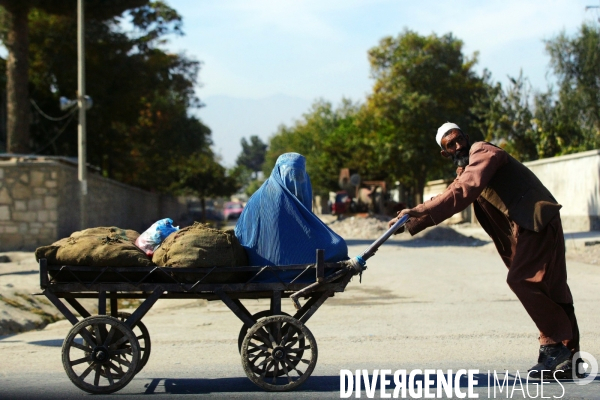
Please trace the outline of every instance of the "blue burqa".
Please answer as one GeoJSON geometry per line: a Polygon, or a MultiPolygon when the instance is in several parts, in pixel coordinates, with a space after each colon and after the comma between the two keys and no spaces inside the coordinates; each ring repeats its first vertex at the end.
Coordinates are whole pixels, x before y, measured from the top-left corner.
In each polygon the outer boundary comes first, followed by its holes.
{"type": "Polygon", "coordinates": [[[315,262],[316,249],[324,249],[326,262],[335,262],[347,259],[347,246],[344,240],[320,220],[312,211],[312,190],[310,180],[305,167],[305,157],[297,153],[285,153],[278,158],[271,175],[249,200],[235,227],[235,234],[246,251],[251,266],[306,264],[315,262]]]}

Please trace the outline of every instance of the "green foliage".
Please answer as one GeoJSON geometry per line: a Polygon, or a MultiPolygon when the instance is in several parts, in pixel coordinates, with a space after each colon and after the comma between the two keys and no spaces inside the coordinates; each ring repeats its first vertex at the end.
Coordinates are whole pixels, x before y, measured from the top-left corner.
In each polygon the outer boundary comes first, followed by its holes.
{"type": "Polygon", "coordinates": [[[537,148],[538,138],[532,123],[533,117],[529,101],[531,94],[531,90],[528,80],[522,76],[522,71],[518,78],[509,78],[511,83],[505,92],[500,83],[492,84],[490,80],[490,75],[486,72],[483,76],[487,83],[485,95],[478,97],[477,101],[472,110],[480,118],[474,124],[484,135],[484,140],[492,142],[503,148],[517,159],[524,161],[538,159],[537,148]]]}
{"type": "Polygon", "coordinates": [[[254,135],[250,137],[250,143],[244,138],[241,139],[242,150],[237,158],[236,163],[239,166],[243,166],[255,173],[261,170],[265,160],[266,152],[268,145],[261,140],[258,136],[254,135]]]}
{"type": "Polygon", "coordinates": [[[484,139],[496,143],[517,158],[524,161],[598,148],[600,143],[600,31],[597,26],[584,25],[574,38],[569,38],[563,33],[546,44],[552,59],[551,64],[559,80],[559,90],[533,94],[529,83],[522,73],[505,88],[493,82],[488,70],[479,78],[473,70],[477,54],[469,59],[462,54],[463,43],[450,34],[422,36],[407,29],[397,37],[387,37],[369,51],[372,75],[375,80],[373,90],[365,105],[356,105],[346,100],[335,110],[328,101],[320,100],[294,126],[281,126],[271,139],[263,170],[267,176],[280,153],[295,151],[307,156],[307,166],[316,194],[336,189],[339,169],[349,168],[361,174],[366,179],[398,180],[411,189],[418,204],[426,180],[451,177],[454,167],[435,154],[440,150],[434,140],[437,128],[445,121],[457,122],[470,136],[472,141],[484,139]]]}
{"type": "Polygon", "coordinates": [[[292,126],[280,126],[277,132],[270,140],[263,171],[268,177],[277,159],[282,153],[295,152],[305,155],[307,164],[307,171],[311,179],[314,194],[325,194],[338,188],[339,169],[344,168],[349,168],[361,174],[364,179],[380,179],[387,175],[373,164],[373,159],[368,156],[372,153],[373,143],[369,143],[369,133],[364,131],[362,126],[367,118],[364,114],[364,107],[345,99],[337,109],[333,108],[332,104],[323,100],[318,100],[312,106],[311,110],[292,126]]]}
{"type": "Polygon", "coordinates": [[[227,170],[216,161],[213,153],[208,149],[203,152],[199,152],[195,153],[189,157],[184,157],[180,156],[173,165],[167,168],[168,173],[171,183],[168,191],[183,195],[195,195],[203,199],[207,197],[218,197],[227,196],[237,191],[240,187],[238,181],[237,176],[229,174],[227,170]]]}
{"type": "Polygon", "coordinates": [[[244,166],[237,165],[228,171],[228,174],[235,177],[238,187],[242,188],[248,185],[253,179],[254,172],[250,170],[244,166]]]}
{"type": "Polygon", "coordinates": [[[455,121],[476,140],[482,137],[476,123],[479,117],[472,111],[478,97],[484,97],[486,90],[484,79],[476,76],[473,70],[476,59],[465,59],[462,53],[462,42],[449,34],[441,37],[434,35],[425,37],[407,30],[395,38],[387,37],[368,52],[375,84],[366,105],[355,104],[347,99],[335,110],[329,102],[319,100],[306,115],[292,127],[281,126],[270,141],[264,171],[267,175],[280,154],[292,151],[303,154],[307,159],[307,170],[312,179],[314,192],[323,194],[338,188],[339,169],[348,168],[360,174],[363,180],[399,180],[412,189],[418,202],[426,180],[451,175],[452,168],[447,161],[436,155],[440,151],[434,139],[437,128],[445,121],[455,121]]]}
{"type": "MultiPolygon", "coordinates": [[[[103,20],[108,19],[121,14],[128,9],[142,7],[148,4],[149,0],[84,0],[84,15],[86,19],[103,20]]],[[[75,19],[77,8],[77,0],[0,0],[0,6],[8,8],[13,8],[18,7],[30,9],[35,7],[49,14],[68,16],[75,19]]]]}
{"type": "Polygon", "coordinates": [[[140,50],[148,50],[150,47],[166,43],[165,35],[170,34],[174,34],[183,35],[182,26],[182,19],[176,10],[172,9],[164,2],[159,0],[151,2],[149,7],[139,7],[130,11],[131,21],[133,25],[139,29],[140,35],[136,37],[136,44],[140,50]]]}
{"type": "Polygon", "coordinates": [[[570,39],[564,32],[553,39],[546,42],[546,49],[551,58],[550,65],[558,79],[559,84],[557,97],[552,89],[536,98],[535,124],[541,141],[538,152],[540,156],[550,156],[592,149],[600,147],[600,29],[598,25],[583,24],[578,33],[570,39]]]}
{"type": "Polygon", "coordinates": [[[600,147],[598,143],[594,141],[594,129],[580,124],[579,117],[585,106],[582,102],[580,97],[574,96],[572,91],[564,92],[559,95],[560,100],[556,101],[556,95],[551,88],[548,92],[537,94],[535,98],[535,108],[533,124],[537,137],[537,151],[540,158],[550,157],[587,150],[600,147]]]}
{"type": "Polygon", "coordinates": [[[438,126],[447,121],[455,122],[475,140],[480,140],[481,134],[476,128],[477,117],[472,111],[477,97],[483,94],[485,87],[484,80],[476,75],[473,68],[477,60],[476,54],[470,59],[465,57],[462,52],[463,43],[451,34],[422,36],[408,29],[395,38],[391,37],[383,38],[378,45],[369,51],[372,76],[375,80],[373,91],[368,100],[368,108],[373,117],[373,126],[376,137],[379,162],[387,166],[390,180],[399,180],[408,187],[412,187],[416,202],[420,202],[424,185],[427,180],[451,175],[452,168],[444,158],[434,156],[440,151],[434,139],[438,126]]]}
{"type": "Polygon", "coordinates": [[[264,180],[252,180],[246,187],[244,191],[245,194],[249,197],[251,196],[261,187],[264,182],[264,180]]]}
{"type": "MultiPolygon", "coordinates": [[[[101,167],[104,176],[147,189],[165,192],[184,192],[181,182],[197,182],[191,177],[203,175],[203,185],[187,188],[193,192],[223,192],[217,183],[207,183],[210,171],[215,173],[215,179],[221,179],[226,171],[219,166],[210,150],[210,129],[199,120],[188,114],[188,108],[201,106],[193,91],[201,63],[181,55],[168,53],[160,48],[168,34],[181,34],[181,15],[161,1],[155,1],[120,16],[101,21],[93,19],[86,21],[86,92],[94,99],[94,107],[87,112],[88,163],[101,167]],[[125,21],[133,25],[133,32],[125,31],[122,26],[125,21]],[[203,163],[194,167],[193,162],[203,163]]],[[[58,107],[60,96],[75,98],[77,89],[76,34],[76,20],[70,15],[52,15],[34,8],[30,13],[30,96],[47,114],[55,116],[64,114],[58,107]]],[[[77,156],[77,130],[75,116],[59,122],[45,120],[36,113],[31,134],[37,154],[77,156]]]]}
{"type": "Polygon", "coordinates": [[[511,78],[511,85],[504,91],[500,84],[491,85],[487,74],[488,86],[487,94],[479,98],[474,110],[481,117],[478,126],[484,133],[486,139],[494,142],[522,161],[544,158],[588,150],[600,147],[600,94],[600,31],[597,26],[583,25],[578,34],[571,38],[562,33],[555,38],[546,42],[546,48],[551,58],[550,64],[558,80],[558,91],[550,87],[547,91],[533,94],[526,79],[521,73],[517,79],[511,78]]]}
{"type": "MultiPolygon", "coordinates": [[[[0,93],[4,94],[6,90],[6,60],[0,58],[0,93]]],[[[0,127],[0,152],[6,152],[6,141],[5,143],[6,135],[6,127],[0,127]]],[[[1,14],[0,17],[1,19],[1,14]]]]}

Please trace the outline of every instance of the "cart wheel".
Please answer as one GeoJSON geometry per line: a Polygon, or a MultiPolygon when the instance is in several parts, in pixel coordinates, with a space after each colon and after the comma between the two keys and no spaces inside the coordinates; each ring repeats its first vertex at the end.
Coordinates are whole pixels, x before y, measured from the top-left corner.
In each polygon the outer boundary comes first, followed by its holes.
{"type": "MultiPolygon", "coordinates": [[[[149,332],[146,326],[140,321],[133,327],[133,331],[137,339],[140,346],[140,359],[136,370],[136,374],[142,370],[146,364],[150,356],[151,348],[151,344],[149,332]]],[[[123,322],[132,315],[126,312],[118,312],[118,319],[123,322]]]]}
{"type": "MultiPolygon", "coordinates": [[[[239,333],[238,340],[238,350],[241,355],[241,350],[243,341],[248,331],[248,329],[246,325],[242,325],[242,326],[239,333]]],[[[257,320],[257,321],[265,317],[269,316],[273,315],[272,314],[271,310],[264,310],[252,315],[253,319],[257,320]]],[[[282,313],[278,315],[284,315],[288,316],[290,315],[284,312],[280,312],[282,313]]]]}
{"type": "MultiPolygon", "coordinates": [[[[245,337],[248,331],[247,326],[243,324],[239,334],[238,341],[238,350],[241,355],[242,344],[245,337]]],[[[257,321],[261,319],[272,315],[271,310],[263,310],[253,315],[253,318],[257,321]]],[[[291,361],[296,367],[299,362],[303,354],[303,349],[297,355],[297,359],[291,361]]],[[[298,343],[299,347],[302,348],[305,346],[305,342],[304,338],[301,338],[298,343]]],[[[269,371],[271,372],[267,372],[266,377],[274,377],[274,371],[269,371]]],[[[281,369],[277,372],[277,376],[282,376],[286,373],[281,369]]],[[[282,311],[280,315],[290,316],[290,315],[282,311]]]]}
{"type": "Polygon", "coordinates": [[[246,374],[253,383],[268,391],[285,391],[293,389],[304,383],[312,373],[316,365],[318,352],[315,338],[305,325],[300,321],[289,316],[269,316],[257,322],[248,332],[242,345],[242,365],[246,374]]]}
{"type": "Polygon", "coordinates": [[[89,393],[96,394],[105,394],[117,391],[126,386],[134,376],[140,359],[140,347],[134,332],[122,322],[110,316],[98,315],[86,318],[71,328],[62,346],[62,358],[63,366],[70,380],[79,388],[89,393]]]}
{"type": "MultiPolygon", "coordinates": [[[[140,321],[133,327],[133,331],[137,338],[140,346],[140,358],[135,374],[139,373],[146,364],[150,355],[151,345],[149,332],[145,325],[140,321]]],[[[126,320],[132,314],[125,312],[118,312],[118,318],[121,322],[125,322],[126,320]]],[[[92,327],[88,327],[87,330],[92,333],[93,333],[92,327]]],[[[117,332],[115,335],[119,338],[123,335],[117,332]]],[[[82,345],[87,346],[87,342],[84,340],[82,345]]],[[[123,355],[119,355],[120,359],[125,359],[123,355]]],[[[105,376],[103,370],[100,375],[105,376]]],[[[90,360],[88,364],[93,363],[90,360]]],[[[108,332],[104,331],[105,335],[108,332]]],[[[103,329],[101,328],[101,334],[103,329]]]]}

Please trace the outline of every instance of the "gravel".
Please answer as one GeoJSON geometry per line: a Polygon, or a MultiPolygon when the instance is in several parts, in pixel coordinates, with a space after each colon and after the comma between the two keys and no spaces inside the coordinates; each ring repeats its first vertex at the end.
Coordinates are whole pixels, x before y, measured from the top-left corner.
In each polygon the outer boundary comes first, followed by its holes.
{"type": "Polygon", "coordinates": [[[347,217],[343,217],[330,223],[329,225],[332,230],[345,239],[376,239],[388,229],[387,224],[391,218],[387,216],[379,215],[358,214],[355,216],[347,217]]]}
{"type": "MultiPolygon", "coordinates": [[[[388,228],[388,222],[392,217],[382,215],[378,215],[358,214],[359,215],[339,219],[329,223],[329,227],[345,239],[375,239],[382,235],[388,228]]],[[[426,240],[440,242],[450,242],[454,244],[473,245],[482,245],[488,243],[470,236],[458,232],[451,227],[440,225],[426,230],[416,235],[412,240],[426,240]]],[[[404,234],[398,237],[402,239],[410,239],[409,234],[404,234]]]]}
{"type": "Polygon", "coordinates": [[[450,242],[453,244],[457,244],[471,246],[481,246],[490,242],[480,240],[474,237],[465,235],[448,226],[440,225],[426,230],[415,236],[415,239],[419,239],[443,242],[450,242]]]}

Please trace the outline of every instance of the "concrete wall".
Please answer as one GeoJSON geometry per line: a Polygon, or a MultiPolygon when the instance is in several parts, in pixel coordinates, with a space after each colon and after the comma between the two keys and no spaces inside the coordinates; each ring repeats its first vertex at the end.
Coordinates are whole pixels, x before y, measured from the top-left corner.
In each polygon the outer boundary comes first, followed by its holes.
{"type": "MultiPolygon", "coordinates": [[[[600,149],[584,152],[523,163],[531,169],[563,207],[561,211],[561,217],[564,230],[574,232],[600,230],[600,149]]],[[[428,182],[424,190],[424,199],[428,199],[442,192],[452,181],[437,180],[428,182]]],[[[472,207],[468,207],[466,210],[451,217],[446,223],[474,222],[472,207]]]]}
{"type": "MultiPolygon", "coordinates": [[[[49,244],[80,229],[80,194],[76,165],[63,158],[37,157],[15,157],[0,160],[0,251],[17,250],[30,250],[41,245],[49,244]]],[[[88,227],[99,226],[116,226],[135,230],[142,232],[158,219],[169,217],[177,221],[187,213],[187,203],[183,198],[179,199],[145,191],[103,177],[95,173],[89,173],[87,203],[88,227]]]]}
{"type": "Polygon", "coordinates": [[[600,149],[584,152],[523,163],[532,170],[549,190],[563,207],[560,212],[564,231],[579,231],[600,230],[600,149]]]}
{"type": "MultiPolygon", "coordinates": [[[[433,197],[443,192],[450,184],[453,180],[447,180],[439,179],[441,180],[430,181],[425,185],[423,199],[428,200],[433,197]]],[[[476,223],[476,218],[474,217],[474,213],[471,205],[461,212],[454,215],[442,223],[447,224],[455,224],[467,222],[471,222],[476,223]]]]}

